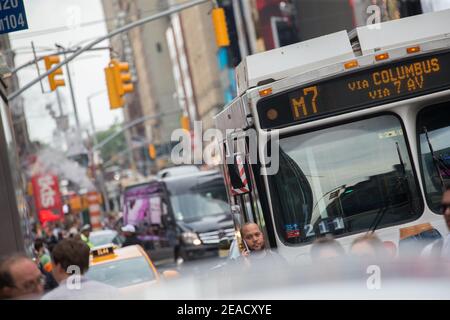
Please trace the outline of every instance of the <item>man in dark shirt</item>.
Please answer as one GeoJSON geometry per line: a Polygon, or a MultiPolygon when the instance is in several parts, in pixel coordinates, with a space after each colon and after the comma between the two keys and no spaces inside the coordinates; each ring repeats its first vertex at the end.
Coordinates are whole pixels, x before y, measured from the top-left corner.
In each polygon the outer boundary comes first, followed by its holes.
{"type": "Polygon", "coordinates": [[[241,227],[241,235],[243,242],[245,246],[245,250],[242,253],[242,259],[247,266],[258,264],[265,267],[269,265],[276,267],[282,267],[286,266],[286,261],[280,256],[265,246],[264,234],[256,223],[247,223],[241,227]]]}
{"type": "Polygon", "coordinates": [[[143,246],[142,241],[138,239],[136,234],[136,230],[135,226],[129,224],[121,228],[122,231],[125,238],[125,240],[122,246],[123,247],[129,246],[132,245],[139,245],[143,246]]]}

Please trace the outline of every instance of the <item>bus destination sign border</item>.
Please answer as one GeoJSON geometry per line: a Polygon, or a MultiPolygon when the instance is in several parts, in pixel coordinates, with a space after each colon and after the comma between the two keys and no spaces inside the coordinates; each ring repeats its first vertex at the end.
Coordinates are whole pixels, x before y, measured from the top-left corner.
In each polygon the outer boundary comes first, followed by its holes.
{"type": "Polygon", "coordinates": [[[280,128],[356,110],[426,94],[450,87],[450,52],[435,53],[369,68],[300,87],[260,100],[257,105],[261,128],[266,129],[280,128]]]}

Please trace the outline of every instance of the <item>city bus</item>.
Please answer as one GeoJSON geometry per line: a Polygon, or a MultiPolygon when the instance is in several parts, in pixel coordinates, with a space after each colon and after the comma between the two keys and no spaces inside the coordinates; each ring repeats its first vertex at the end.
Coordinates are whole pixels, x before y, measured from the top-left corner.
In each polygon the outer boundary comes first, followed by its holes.
{"type": "Polygon", "coordinates": [[[264,233],[268,246],[274,248],[290,262],[300,262],[309,256],[310,244],[322,236],[331,235],[347,249],[356,237],[375,232],[382,240],[395,246],[399,255],[404,245],[417,240],[436,241],[447,235],[448,231],[440,208],[440,201],[445,185],[450,182],[450,23],[450,9],[367,26],[359,27],[352,32],[342,31],[246,57],[236,68],[238,96],[215,117],[216,128],[221,132],[220,146],[223,160],[223,171],[236,230],[245,222],[256,222],[264,233]]]}

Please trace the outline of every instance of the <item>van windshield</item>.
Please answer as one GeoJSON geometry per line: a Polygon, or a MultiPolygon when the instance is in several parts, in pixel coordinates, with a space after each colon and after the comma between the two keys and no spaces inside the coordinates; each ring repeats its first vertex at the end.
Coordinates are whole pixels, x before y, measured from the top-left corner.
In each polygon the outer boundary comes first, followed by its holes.
{"type": "Polygon", "coordinates": [[[230,209],[228,204],[225,187],[217,187],[200,190],[189,190],[188,192],[171,195],[171,203],[175,217],[177,221],[191,222],[200,220],[205,217],[229,213],[230,209]]]}

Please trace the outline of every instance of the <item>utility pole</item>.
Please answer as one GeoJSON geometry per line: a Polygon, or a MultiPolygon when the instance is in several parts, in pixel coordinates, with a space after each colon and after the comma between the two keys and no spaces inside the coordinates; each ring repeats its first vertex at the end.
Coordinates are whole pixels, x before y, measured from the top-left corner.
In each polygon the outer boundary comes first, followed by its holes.
{"type": "MultiPolygon", "coordinates": [[[[134,65],[134,61],[131,52],[131,45],[127,33],[121,33],[120,35],[122,50],[121,54],[130,65],[130,71],[132,75],[132,80],[135,81],[136,79],[136,70],[134,65]]],[[[127,16],[126,12],[122,9],[121,5],[120,0],[114,0],[113,4],[115,9],[118,13],[116,27],[120,29],[126,25],[125,17],[127,16]]],[[[130,166],[133,171],[136,171],[136,164],[133,152],[129,152],[128,155],[128,161],[130,166]]],[[[131,132],[129,131],[124,132],[126,143],[128,146],[132,145],[131,132]]],[[[125,102],[124,113],[124,118],[125,122],[129,122],[128,106],[125,102]]]]}
{"type": "Polygon", "coordinates": [[[254,54],[257,53],[257,44],[256,33],[254,24],[251,12],[250,1],[246,0],[244,0],[243,2],[242,0],[242,5],[244,20],[248,37],[250,48],[250,54],[254,54]]]}
{"type": "Polygon", "coordinates": [[[105,92],[104,90],[100,91],[99,91],[92,94],[87,97],[87,101],[89,114],[91,127],[93,135],[93,139],[94,145],[97,145],[97,138],[95,134],[96,132],[95,124],[93,114],[92,112],[91,99],[105,92]]]}
{"type": "Polygon", "coordinates": [[[106,187],[105,182],[103,170],[103,160],[101,156],[100,157],[99,167],[97,171],[95,160],[95,151],[94,146],[98,144],[96,134],[95,123],[92,111],[91,99],[94,97],[99,95],[105,92],[104,89],[103,91],[99,91],[92,94],[87,97],[87,101],[90,119],[92,131],[93,146],[90,149],[92,156],[94,168],[94,174],[97,179],[98,184],[104,199],[105,209],[106,212],[110,212],[111,208],[110,207],[109,200],[108,191],[106,187]]]}
{"type": "MultiPolygon", "coordinates": [[[[71,98],[73,106],[75,119],[76,123],[76,127],[79,135],[80,134],[81,136],[80,126],[77,108],[76,101],[74,94],[73,87],[70,74],[69,63],[66,64],[66,69],[69,86],[70,91],[71,95],[71,98]]],[[[62,52],[65,60],[67,59],[66,50],[62,45],[56,44],[57,49],[62,52]]]]}
{"type": "Polygon", "coordinates": [[[246,34],[244,29],[244,25],[245,23],[242,18],[242,15],[240,7],[239,0],[232,0],[233,12],[234,13],[236,29],[237,29],[239,47],[240,51],[241,59],[242,61],[247,55],[248,57],[249,50],[247,42],[246,34]]]}
{"type": "Polygon", "coordinates": [[[56,88],[55,92],[56,94],[57,101],[59,112],[59,122],[57,125],[58,129],[62,131],[64,142],[64,146],[63,151],[67,146],[67,138],[66,133],[68,125],[68,121],[65,114],[64,113],[62,106],[61,96],[60,95],[59,88],[56,88]]]}
{"type": "Polygon", "coordinates": [[[96,150],[100,149],[119,135],[123,132],[138,124],[139,124],[148,120],[179,113],[182,112],[179,110],[174,110],[172,111],[158,114],[154,115],[149,115],[143,116],[130,122],[123,126],[123,128],[117,132],[105,139],[98,143],[97,145],[93,146],[93,149],[96,150]]]}

